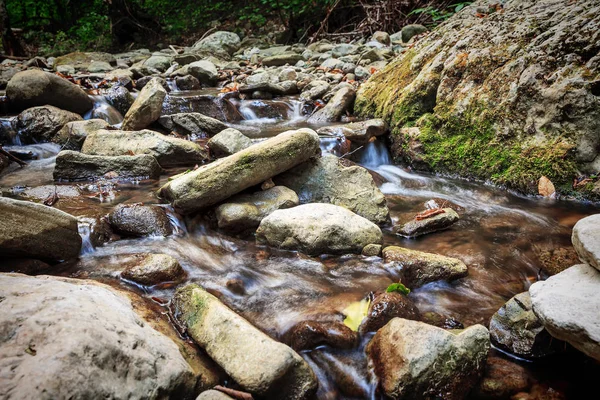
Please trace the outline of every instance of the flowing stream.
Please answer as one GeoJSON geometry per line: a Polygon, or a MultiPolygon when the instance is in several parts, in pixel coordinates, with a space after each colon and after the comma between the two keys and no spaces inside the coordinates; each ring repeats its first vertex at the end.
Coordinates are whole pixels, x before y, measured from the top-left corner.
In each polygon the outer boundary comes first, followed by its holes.
{"type": "MultiPolygon", "coordinates": [[[[89,240],[89,219],[107,214],[117,204],[127,202],[159,203],[154,192],[178,169],[169,171],[159,182],[89,182],[76,185],[82,194],[74,197],[62,196],[55,207],[82,218],[80,230],[84,238],[84,249],[79,260],[59,268],[57,275],[98,279],[113,285],[122,285],[137,291],[158,304],[167,303],[175,288],[171,284],[143,287],[119,280],[120,267],[132,253],[148,252],[167,253],[177,258],[187,272],[187,282],[195,282],[215,294],[225,303],[272,337],[279,339],[293,324],[306,319],[341,320],[343,308],[374,291],[382,291],[399,277],[377,257],[352,256],[333,256],[309,257],[295,252],[281,251],[256,245],[253,238],[229,236],[215,229],[209,212],[189,218],[177,215],[166,205],[175,228],[172,236],[164,238],[122,239],[94,248],[89,240]]],[[[592,206],[574,202],[522,197],[489,185],[416,173],[394,165],[383,141],[376,140],[348,156],[371,171],[387,199],[393,223],[408,220],[424,209],[424,203],[434,198],[438,204],[453,204],[459,211],[461,220],[450,229],[415,239],[405,239],[392,234],[391,225],[383,227],[385,245],[397,245],[459,258],[469,266],[469,276],[452,283],[435,282],[414,290],[410,295],[422,313],[432,311],[457,320],[466,326],[478,323],[487,325],[490,318],[510,297],[525,290],[540,277],[542,263],[552,261],[557,251],[570,248],[570,232],[576,220],[600,211],[592,206]]],[[[324,346],[301,353],[320,379],[319,399],[378,399],[364,350],[369,337],[364,337],[358,349],[340,350],[324,346]]],[[[286,130],[307,125],[301,102],[293,98],[277,100],[238,100],[232,102],[244,119],[230,124],[257,141],[286,130]]],[[[8,196],[19,197],[29,188],[52,184],[53,160],[60,147],[52,144],[11,147],[35,153],[39,158],[23,169],[18,169],[0,178],[0,185],[8,196]]],[[[560,357],[536,363],[523,363],[541,383],[563,382],[569,395],[593,382],[592,372],[575,367],[560,357]]],[[[104,118],[111,124],[120,124],[122,116],[98,96],[95,109],[86,117],[104,118]]],[[[344,153],[342,141],[336,137],[322,137],[322,150],[340,156],[344,153]]],[[[177,92],[182,112],[194,110],[185,100],[198,95],[177,92]]]]}

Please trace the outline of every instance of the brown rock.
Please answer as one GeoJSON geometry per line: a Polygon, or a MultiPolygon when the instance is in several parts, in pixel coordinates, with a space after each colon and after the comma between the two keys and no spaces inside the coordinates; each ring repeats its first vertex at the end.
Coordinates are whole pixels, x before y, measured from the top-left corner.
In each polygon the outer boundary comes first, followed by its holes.
{"type": "Polygon", "coordinates": [[[412,301],[407,296],[397,292],[385,292],[376,296],[372,303],[370,304],[367,316],[360,325],[359,330],[362,333],[373,332],[378,330],[394,318],[398,317],[413,320],[420,320],[420,312],[412,301]]]}
{"type": "Polygon", "coordinates": [[[318,321],[302,321],[292,327],[285,335],[285,342],[289,344],[294,350],[298,351],[312,349],[321,345],[328,345],[335,348],[340,348],[347,349],[355,346],[358,338],[356,333],[342,323],[337,321],[320,322],[318,321]]]}

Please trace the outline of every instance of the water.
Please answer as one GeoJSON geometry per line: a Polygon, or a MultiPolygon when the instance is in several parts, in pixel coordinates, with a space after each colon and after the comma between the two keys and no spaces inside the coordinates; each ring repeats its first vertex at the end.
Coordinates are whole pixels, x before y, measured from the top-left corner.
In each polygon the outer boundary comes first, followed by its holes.
{"type": "Polygon", "coordinates": [[[84,119],[102,119],[106,121],[109,125],[117,126],[123,121],[123,117],[119,111],[108,103],[107,99],[102,95],[94,95],[90,97],[94,100],[93,108],[84,115],[84,119]]]}
{"type": "MultiPolygon", "coordinates": [[[[297,322],[312,319],[340,321],[347,305],[362,298],[372,291],[381,291],[398,279],[397,273],[378,258],[354,255],[310,257],[294,252],[281,251],[256,245],[252,236],[233,237],[218,231],[208,216],[182,217],[166,206],[176,233],[167,238],[121,239],[95,248],[90,239],[90,225],[120,203],[160,203],[154,194],[167,178],[180,170],[171,170],[157,182],[100,182],[75,185],[82,193],[80,197],[62,198],[54,206],[80,218],[84,247],[79,261],[57,268],[55,273],[65,276],[100,279],[111,284],[127,287],[154,301],[166,304],[174,292],[172,285],[140,287],[118,279],[122,266],[132,253],[146,252],[167,253],[177,258],[187,272],[186,282],[195,282],[215,294],[226,304],[272,337],[279,339],[297,322]],[[233,281],[242,283],[244,294],[230,286],[233,281]]],[[[544,259],[556,249],[570,249],[570,232],[576,221],[600,210],[592,206],[573,202],[522,197],[488,185],[416,173],[392,164],[384,143],[377,140],[352,154],[352,159],[373,171],[387,200],[393,223],[406,221],[425,208],[425,203],[433,198],[440,204],[453,204],[459,211],[462,219],[449,230],[414,239],[405,239],[392,234],[391,225],[383,227],[385,244],[402,246],[459,258],[469,266],[469,277],[450,283],[435,282],[414,290],[410,295],[421,312],[432,311],[457,319],[466,326],[478,323],[487,324],[491,315],[512,296],[525,290],[539,278],[544,259]]],[[[340,350],[324,346],[301,353],[320,379],[318,399],[377,399],[376,385],[363,350],[370,337],[364,337],[358,349],[340,350]]],[[[300,103],[295,98],[269,101],[232,101],[245,119],[230,124],[253,132],[258,140],[295,127],[307,126],[300,103]],[[280,116],[272,119],[259,115],[267,106],[280,111],[280,116]]],[[[43,144],[26,147],[40,156],[28,166],[0,176],[0,185],[5,195],[21,199],[25,188],[53,184],[51,175],[55,156],[59,149],[56,145],[43,144]]],[[[554,387],[573,398],[573,391],[593,382],[590,377],[598,367],[582,364],[580,359],[568,363],[561,358],[525,365],[535,376],[534,382],[554,387]]],[[[348,152],[337,137],[322,137],[322,151],[340,155],[348,152]]]]}

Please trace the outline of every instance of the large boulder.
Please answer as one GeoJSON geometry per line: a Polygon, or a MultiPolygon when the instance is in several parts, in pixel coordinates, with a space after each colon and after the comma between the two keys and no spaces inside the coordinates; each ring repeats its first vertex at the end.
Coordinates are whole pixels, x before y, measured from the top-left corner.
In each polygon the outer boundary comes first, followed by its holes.
{"type": "MultiPolygon", "coordinates": [[[[568,2],[557,0],[528,0],[505,2],[500,12],[494,10],[483,19],[477,9],[488,9],[488,0],[479,0],[456,14],[409,49],[362,85],[357,96],[355,111],[360,115],[383,118],[390,123],[393,155],[397,161],[403,161],[417,168],[484,179],[529,193],[537,193],[537,183],[541,176],[547,176],[560,191],[570,192],[573,180],[580,172],[594,174],[600,169],[600,105],[598,76],[600,72],[599,49],[600,2],[596,1],[568,2]],[[404,134],[402,128],[416,125],[418,134],[411,136],[404,134]],[[418,154],[411,152],[415,148],[419,148],[418,154]]],[[[600,199],[600,186],[583,185],[578,189],[600,199]]]]}
{"type": "Polygon", "coordinates": [[[78,232],[78,226],[76,218],[62,211],[40,204],[0,197],[0,254],[4,257],[23,257],[53,260],[64,260],[78,257],[81,249],[82,239],[78,232]]]}
{"type": "Polygon", "coordinates": [[[298,205],[299,201],[298,197],[294,191],[284,186],[276,186],[266,190],[250,194],[237,195],[231,198],[225,203],[216,208],[216,215],[219,228],[222,229],[235,232],[241,232],[245,230],[257,228],[262,220],[275,210],[293,207],[298,205]]]}
{"type": "Polygon", "coordinates": [[[162,170],[160,166],[154,157],[148,154],[116,156],[107,156],[91,155],[69,150],[63,150],[57,156],[53,176],[55,180],[64,180],[68,181],[89,180],[101,177],[108,173],[115,174],[119,177],[124,178],[158,179],[162,170]]]}
{"type": "MultiPolygon", "coordinates": [[[[134,310],[134,295],[131,299],[108,286],[91,281],[44,276],[32,277],[19,274],[0,274],[0,296],[3,310],[0,314],[0,369],[3,373],[0,397],[26,399],[94,399],[98,398],[135,399],[191,398],[197,385],[205,389],[218,382],[215,373],[195,371],[182,355],[176,343],[138,316],[134,310]]],[[[140,302],[141,298],[135,297],[135,301],[140,302]]]]}
{"type": "Polygon", "coordinates": [[[30,144],[54,141],[55,137],[67,123],[82,120],[81,116],[73,112],[62,110],[53,106],[41,106],[28,109],[20,113],[17,117],[15,126],[19,135],[20,140],[24,144],[30,144]]]}
{"type": "Polygon", "coordinates": [[[177,290],[173,299],[176,318],[187,327],[187,332],[230,377],[246,391],[265,399],[307,399],[316,391],[317,383],[314,373],[305,361],[289,347],[270,338],[222,303],[215,297],[198,286],[191,284],[177,290]]]}
{"type": "Polygon", "coordinates": [[[134,236],[169,236],[172,232],[172,227],[169,218],[164,209],[158,206],[150,205],[145,205],[137,204],[120,204],[111,211],[108,217],[111,227],[116,231],[125,235],[134,236]]]}
{"type": "Polygon", "coordinates": [[[600,214],[596,214],[579,220],[575,225],[572,232],[572,244],[582,262],[587,263],[600,271],[600,214]]]}
{"type": "Polygon", "coordinates": [[[331,155],[325,155],[320,158],[309,160],[275,178],[276,183],[289,187],[297,193],[301,203],[313,203],[317,202],[328,203],[341,206],[377,224],[385,224],[389,219],[389,212],[385,197],[378,188],[369,172],[365,168],[356,165],[347,167],[342,164],[337,156],[331,155]]]}
{"type": "Polygon", "coordinates": [[[361,253],[364,247],[370,244],[382,244],[382,233],[380,228],[370,221],[342,207],[330,204],[314,203],[316,204],[307,204],[287,209],[275,211],[261,221],[260,225],[256,232],[256,238],[257,242],[281,249],[296,250],[310,255],[356,253],[361,253]]]}
{"type": "Polygon", "coordinates": [[[379,379],[381,389],[385,395],[395,399],[418,399],[441,398],[449,400],[464,399],[482,375],[489,350],[489,333],[483,325],[475,325],[455,333],[417,321],[395,318],[377,332],[367,347],[367,352],[375,367],[375,373],[379,379]]]}
{"type": "Polygon", "coordinates": [[[226,129],[227,129],[227,125],[217,119],[206,116],[200,113],[193,112],[189,113],[180,113],[162,116],[159,118],[158,123],[166,129],[170,131],[174,131],[182,135],[201,137],[201,138],[213,136],[226,129]]]}
{"type": "Polygon", "coordinates": [[[208,159],[207,151],[193,142],[160,134],[149,130],[144,130],[135,132],[129,131],[117,131],[99,130],[88,135],[83,144],[81,152],[86,154],[95,155],[113,156],[147,154],[154,156],[162,167],[182,165],[192,165],[204,162],[208,159]]]}
{"type": "Polygon", "coordinates": [[[233,55],[240,47],[241,42],[239,36],[233,32],[221,31],[217,31],[202,39],[195,43],[192,48],[197,51],[204,51],[210,53],[214,53],[218,56],[225,57],[233,55]]]}
{"type": "Polygon", "coordinates": [[[92,108],[93,102],[87,94],[78,86],[56,75],[38,70],[29,70],[16,73],[7,84],[6,95],[11,106],[18,111],[28,108],[38,106],[50,105],[80,114],[84,113],[92,108]]]}
{"type": "Polygon", "coordinates": [[[600,361],[600,325],[598,317],[600,313],[600,271],[586,264],[580,264],[569,268],[543,281],[536,282],[529,289],[534,312],[540,319],[546,330],[555,338],[566,341],[584,353],[593,358],[600,361]]]}
{"type": "Polygon", "coordinates": [[[439,280],[453,280],[465,277],[468,273],[467,266],[460,260],[436,254],[428,253],[404,248],[396,246],[389,246],[383,249],[383,257],[385,263],[389,263],[392,267],[397,268],[401,276],[403,283],[408,287],[413,288],[421,286],[425,284],[439,280]]]}
{"type": "Polygon", "coordinates": [[[73,52],[57,57],[53,65],[54,69],[58,71],[60,66],[70,66],[77,70],[88,70],[91,63],[96,62],[102,62],[111,65],[116,65],[117,61],[113,54],[101,52],[73,52]]]}
{"type": "Polygon", "coordinates": [[[107,129],[109,126],[108,122],[102,119],[92,119],[88,120],[67,122],[51,139],[51,141],[61,145],[63,150],[80,150],[86,137],[91,133],[101,129],[107,129]]]}
{"type": "Polygon", "coordinates": [[[287,131],[272,138],[256,144],[232,155],[218,160],[210,164],[201,167],[169,182],[160,189],[159,195],[172,203],[176,210],[187,214],[218,203],[252,186],[256,185],[297,165],[310,158],[320,154],[319,139],[317,134],[308,128],[294,131],[287,131]]]}
{"type": "Polygon", "coordinates": [[[524,292],[514,296],[497,311],[492,317],[489,325],[490,335],[495,344],[518,356],[527,358],[538,357],[550,354],[554,352],[556,346],[552,346],[552,339],[542,324],[540,320],[533,311],[529,292],[524,292]]]}
{"type": "Polygon", "coordinates": [[[162,109],[162,105],[167,93],[161,84],[159,78],[153,78],[145,85],[132,105],[129,109],[124,118],[122,125],[122,130],[138,130],[146,128],[160,117],[162,109]]]}
{"type": "Polygon", "coordinates": [[[355,89],[352,86],[348,85],[340,88],[324,107],[315,112],[308,120],[309,123],[316,123],[314,124],[329,122],[334,122],[339,121],[343,114],[352,107],[355,99],[356,93],[355,89]]]}

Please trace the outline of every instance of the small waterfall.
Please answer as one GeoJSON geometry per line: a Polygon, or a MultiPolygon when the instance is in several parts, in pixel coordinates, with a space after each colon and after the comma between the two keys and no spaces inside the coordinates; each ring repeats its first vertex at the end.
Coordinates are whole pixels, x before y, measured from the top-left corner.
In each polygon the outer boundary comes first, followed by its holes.
{"type": "Polygon", "coordinates": [[[378,139],[373,141],[366,144],[362,149],[357,152],[356,157],[357,162],[367,168],[373,169],[378,167],[382,165],[389,165],[393,164],[391,156],[387,148],[383,142],[378,139]]]}
{"type": "Polygon", "coordinates": [[[95,249],[92,243],[91,238],[92,228],[95,221],[93,218],[80,217],[78,220],[78,232],[82,239],[81,255],[93,253],[95,249]]]}
{"type": "Polygon", "coordinates": [[[22,144],[19,136],[14,128],[14,123],[15,117],[4,118],[0,119],[0,143],[4,141],[8,144],[16,145],[20,145],[22,144]]]}
{"type": "Polygon", "coordinates": [[[93,108],[85,114],[84,119],[102,119],[111,125],[117,125],[123,122],[123,117],[120,112],[108,103],[105,96],[99,95],[90,96],[94,102],[93,108]]]}
{"type": "Polygon", "coordinates": [[[166,81],[169,88],[170,92],[180,92],[179,88],[178,88],[175,80],[168,80],[166,81]]]}

